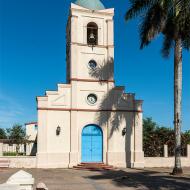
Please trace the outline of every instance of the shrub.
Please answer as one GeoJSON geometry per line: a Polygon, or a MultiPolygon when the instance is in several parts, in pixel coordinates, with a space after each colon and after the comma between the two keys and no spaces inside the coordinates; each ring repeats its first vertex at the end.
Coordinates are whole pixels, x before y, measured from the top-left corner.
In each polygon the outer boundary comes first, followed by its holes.
{"type": "MultiPolygon", "coordinates": [[[[144,135],[143,136],[143,148],[145,156],[146,157],[160,157],[164,155],[164,145],[167,144],[168,146],[168,155],[170,156],[174,156],[175,144],[175,135],[174,130],[166,127],[162,127],[160,126],[150,118],[146,118],[144,119],[143,120],[143,131],[144,135]]],[[[189,144],[190,142],[190,131],[188,131],[186,132],[181,134],[182,142],[182,156],[186,156],[187,154],[187,144],[189,144]]]]}

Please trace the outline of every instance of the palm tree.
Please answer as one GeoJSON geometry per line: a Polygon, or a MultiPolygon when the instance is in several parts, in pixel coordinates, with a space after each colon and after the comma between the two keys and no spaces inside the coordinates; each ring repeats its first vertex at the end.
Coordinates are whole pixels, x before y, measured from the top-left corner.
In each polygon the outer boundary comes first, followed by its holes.
{"type": "Polygon", "coordinates": [[[131,4],[130,8],[127,11],[125,16],[126,22],[134,18],[139,17],[141,18],[141,22],[140,29],[139,33],[141,42],[140,47],[142,49],[150,43],[158,34],[162,33],[164,36],[162,51],[163,57],[169,57],[171,49],[174,48],[174,118],[175,140],[175,165],[173,170],[173,174],[175,175],[183,173],[181,165],[181,110],[182,88],[182,50],[185,49],[189,50],[190,46],[190,0],[129,0],[131,4]]]}

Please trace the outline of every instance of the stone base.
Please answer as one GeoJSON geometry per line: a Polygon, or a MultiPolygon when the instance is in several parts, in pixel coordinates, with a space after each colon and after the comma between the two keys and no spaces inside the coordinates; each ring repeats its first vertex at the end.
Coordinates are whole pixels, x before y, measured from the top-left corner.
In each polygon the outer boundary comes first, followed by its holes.
{"type": "Polygon", "coordinates": [[[115,167],[126,168],[127,164],[126,166],[126,153],[124,152],[108,152],[107,155],[107,159],[108,163],[105,164],[111,165],[115,167]]]}
{"type": "Polygon", "coordinates": [[[126,153],[127,167],[132,168],[144,168],[144,152],[142,151],[131,152],[133,151],[129,152],[126,153]]]}
{"type": "MultiPolygon", "coordinates": [[[[37,168],[73,168],[73,166],[75,166],[80,163],[79,159],[78,158],[78,152],[69,152],[67,153],[38,153],[37,156],[37,168]]],[[[115,167],[124,168],[128,167],[133,168],[144,168],[144,153],[142,152],[128,152],[130,153],[123,152],[108,152],[107,155],[107,163],[104,163],[110,165],[111,165],[115,167]]]]}
{"type": "Polygon", "coordinates": [[[68,168],[69,166],[69,153],[38,153],[37,156],[37,168],[68,168]]]}
{"type": "Polygon", "coordinates": [[[136,162],[129,164],[132,166],[129,168],[137,168],[135,169],[141,168],[139,169],[144,168],[144,162],[136,162]]]}
{"type": "Polygon", "coordinates": [[[72,168],[78,164],[79,164],[78,159],[78,152],[71,152],[69,153],[70,161],[70,162],[68,166],[70,168],[72,168]]]}

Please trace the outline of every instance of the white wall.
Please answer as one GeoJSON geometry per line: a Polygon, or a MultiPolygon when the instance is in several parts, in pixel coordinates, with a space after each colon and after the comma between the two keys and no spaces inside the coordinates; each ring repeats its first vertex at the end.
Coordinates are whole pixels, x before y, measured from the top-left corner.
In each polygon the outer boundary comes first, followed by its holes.
{"type": "Polygon", "coordinates": [[[30,123],[26,124],[28,123],[25,124],[26,128],[26,136],[29,138],[27,140],[31,141],[35,141],[37,136],[37,127],[36,129],[37,124],[35,121],[34,123],[30,123]]]}
{"type": "MultiPolygon", "coordinates": [[[[145,167],[151,168],[154,167],[173,167],[174,165],[174,161],[175,161],[174,157],[167,157],[169,158],[163,157],[145,157],[145,167]]],[[[181,160],[182,167],[190,167],[190,157],[182,157],[181,160]]]]}

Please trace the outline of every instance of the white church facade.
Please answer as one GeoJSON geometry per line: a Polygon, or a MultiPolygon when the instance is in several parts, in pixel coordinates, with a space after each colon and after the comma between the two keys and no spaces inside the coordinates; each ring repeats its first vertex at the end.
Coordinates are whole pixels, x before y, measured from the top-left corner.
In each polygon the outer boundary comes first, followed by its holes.
{"type": "Polygon", "coordinates": [[[114,9],[106,9],[102,3],[98,0],[79,0],[71,4],[67,27],[67,49],[66,53],[67,59],[67,84],[57,84],[57,91],[46,91],[45,95],[37,98],[38,122],[37,145],[37,168],[66,168],[75,166],[82,162],[92,163],[101,162],[118,167],[144,167],[144,156],[142,148],[142,100],[136,100],[134,93],[125,93],[123,86],[115,86],[114,77],[114,9]]]}

